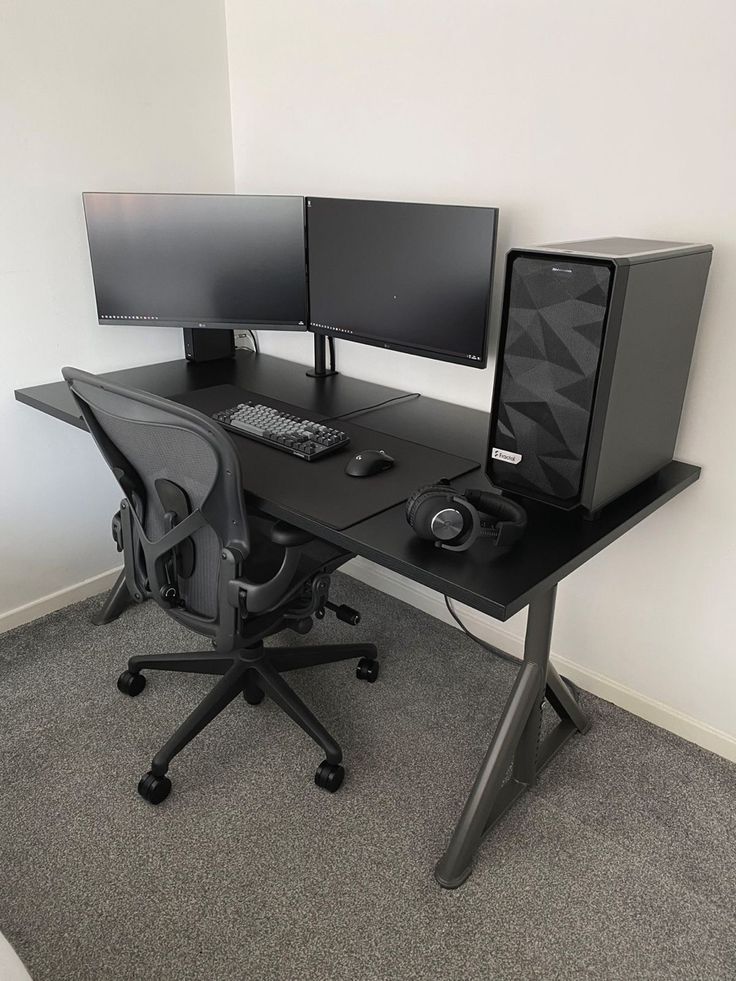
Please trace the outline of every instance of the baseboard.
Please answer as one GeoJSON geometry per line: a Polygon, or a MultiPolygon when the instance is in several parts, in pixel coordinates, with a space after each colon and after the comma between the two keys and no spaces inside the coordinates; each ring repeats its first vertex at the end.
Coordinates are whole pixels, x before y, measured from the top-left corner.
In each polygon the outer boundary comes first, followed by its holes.
{"type": "Polygon", "coordinates": [[[0,633],[4,632],[27,623],[79,601],[110,589],[120,574],[121,568],[115,568],[53,593],[12,610],[0,614],[0,633]]]}
{"type": "MultiPolygon", "coordinates": [[[[625,686],[614,680],[553,653],[551,658],[558,670],[581,688],[689,741],[736,763],[736,737],[625,686]]],[[[442,595],[362,558],[357,558],[342,567],[342,571],[451,625],[456,626],[447,611],[442,595]]],[[[518,657],[523,655],[523,639],[506,629],[503,624],[467,607],[459,606],[464,621],[472,632],[488,642],[518,657]]]]}

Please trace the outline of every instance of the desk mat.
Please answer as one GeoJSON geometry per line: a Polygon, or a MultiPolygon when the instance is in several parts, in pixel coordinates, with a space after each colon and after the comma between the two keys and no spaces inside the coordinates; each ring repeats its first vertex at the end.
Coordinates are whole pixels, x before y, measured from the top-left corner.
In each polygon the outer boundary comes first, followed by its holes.
{"type": "Polygon", "coordinates": [[[228,385],[221,385],[171,397],[173,401],[192,407],[208,415],[247,400],[269,405],[314,421],[327,421],[350,436],[351,442],[348,447],[311,463],[229,431],[239,455],[246,493],[258,499],[302,515],[336,530],[341,530],[373,516],[406,500],[416,488],[446,478],[452,480],[479,467],[477,462],[357,425],[349,420],[326,418],[268,397],[228,385]],[[381,448],[394,458],[395,464],[391,470],[366,478],[350,477],[343,472],[347,463],[358,451],[381,448]]]}

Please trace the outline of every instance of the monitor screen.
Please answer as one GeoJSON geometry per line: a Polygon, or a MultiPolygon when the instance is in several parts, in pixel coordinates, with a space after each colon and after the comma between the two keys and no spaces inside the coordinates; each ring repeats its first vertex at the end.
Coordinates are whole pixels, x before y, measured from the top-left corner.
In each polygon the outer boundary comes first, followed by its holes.
{"type": "Polygon", "coordinates": [[[307,198],[307,220],[311,330],[329,335],[452,362],[484,368],[486,362],[487,335],[498,210],[493,208],[316,198],[307,198]]]}
{"type": "Polygon", "coordinates": [[[83,196],[99,322],[141,325],[307,329],[308,317],[304,230],[304,205],[302,197],[231,195],[103,193],[87,193],[83,196]]]}

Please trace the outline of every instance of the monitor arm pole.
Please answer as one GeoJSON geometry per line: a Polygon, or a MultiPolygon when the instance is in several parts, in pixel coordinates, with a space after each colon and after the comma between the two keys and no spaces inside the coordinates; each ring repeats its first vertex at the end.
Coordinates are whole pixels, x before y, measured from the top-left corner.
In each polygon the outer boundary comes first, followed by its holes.
{"type": "Polygon", "coordinates": [[[314,343],[314,367],[306,372],[307,376],[317,378],[326,377],[338,374],[334,368],[334,362],[331,368],[327,369],[326,346],[326,337],[322,334],[316,333],[313,335],[314,343]]]}

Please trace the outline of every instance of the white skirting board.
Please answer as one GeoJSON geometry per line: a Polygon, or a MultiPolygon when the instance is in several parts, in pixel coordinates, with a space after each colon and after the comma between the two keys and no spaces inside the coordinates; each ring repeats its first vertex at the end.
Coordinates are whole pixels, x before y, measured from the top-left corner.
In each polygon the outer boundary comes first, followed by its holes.
{"type": "MultiPolygon", "coordinates": [[[[650,722],[727,759],[736,762],[736,737],[689,716],[667,705],[639,693],[605,676],[553,653],[550,657],[560,673],[569,678],[582,689],[616,705],[650,722]]],[[[362,558],[355,558],[340,569],[374,588],[380,590],[455,626],[445,606],[443,597],[438,593],[362,558]]],[[[459,604],[459,611],[469,630],[488,642],[518,657],[523,656],[523,639],[508,632],[502,623],[459,604]]]]}
{"type": "Polygon", "coordinates": [[[31,602],[15,609],[0,614],[0,634],[102,592],[109,590],[115,582],[121,571],[121,566],[100,574],[31,602]]]}
{"type": "MultiPolygon", "coordinates": [[[[736,737],[715,728],[662,703],[641,694],[605,676],[577,664],[552,652],[552,659],[559,671],[585,690],[727,759],[736,762],[736,737]]],[[[341,570],[377,589],[395,597],[454,626],[440,594],[362,558],[355,558],[341,570]]],[[[0,633],[14,628],[111,588],[120,573],[121,568],[116,568],[0,615],[0,633]]],[[[521,658],[523,650],[523,640],[504,629],[502,624],[466,607],[461,607],[462,616],[469,629],[485,640],[521,658]]]]}

